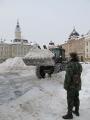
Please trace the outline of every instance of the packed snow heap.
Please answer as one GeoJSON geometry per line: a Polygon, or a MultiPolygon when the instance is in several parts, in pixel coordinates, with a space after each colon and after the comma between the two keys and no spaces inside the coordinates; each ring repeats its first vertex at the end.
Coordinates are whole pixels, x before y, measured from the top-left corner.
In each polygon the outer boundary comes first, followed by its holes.
{"type": "Polygon", "coordinates": [[[6,60],[6,61],[1,64],[0,65],[0,73],[3,72],[15,70],[19,70],[27,68],[27,67],[24,63],[21,57],[17,57],[13,58],[10,58],[6,60]]]}
{"type": "Polygon", "coordinates": [[[23,61],[24,61],[26,65],[54,65],[54,61],[51,59],[55,56],[54,55],[51,51],[46,49],[32,48],[29,52],[23,59],[23,61]]]}
{"type": "MultiPolygon", "coordinates": [[[[65,71],[61,72],[52,75],[52,78],[48,78],[42,79],[41,80],[37,79],[34,73],[35,73],[35,67],[33,66],[28,66],[28,67],[23,63],[22,58],[16,57],[17,58],[12,58],[5,61],[4,63],[0,64],[0,120],[62,120],[62,115],[64,115],[65,114],[67,110],[66,97],[66,92],[63,87],[63,83],[65,75],[65,71]],[[16,70],[18,73],[19,74],[16,74],[16,70]],[[4,72],[7,71],[8,71],[8,73],[4,72]],[[13,69],[13,73],[12,75],[12,71],[13,69]],[[30,67],[29,68],[29,69],[26,68],[30,67]],[[2,70],[2,74],[1,72],[2,70]]],[[[80,92],[80,117],[76,117],[74,114],[74,120],[89,120],[90,118],[90,63],[82,63],[83,69],[82,76],[82,89],[80,92]]]]}

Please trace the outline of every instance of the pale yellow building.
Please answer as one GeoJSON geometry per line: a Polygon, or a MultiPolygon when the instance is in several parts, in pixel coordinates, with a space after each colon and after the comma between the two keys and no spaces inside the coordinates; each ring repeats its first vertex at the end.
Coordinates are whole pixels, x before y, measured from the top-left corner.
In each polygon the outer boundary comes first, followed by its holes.
{"type": "Polygon", "coordinates": [[[85,57],[86,61],[90,61],[90,30],[85,36],[85,57]]]}
{"type": "Polygon", "coordinates": [[[68,40],[63,44],[62,45],[62,46],[65,50],[65,54],[67,59],[69,59],[69,53],[74,52],[76,52],[78,54],[80,61],[85,61],[85,37],[84,36],[80,36],[79,34],[75,29],[75,27],[69,36],[68,40]]]}

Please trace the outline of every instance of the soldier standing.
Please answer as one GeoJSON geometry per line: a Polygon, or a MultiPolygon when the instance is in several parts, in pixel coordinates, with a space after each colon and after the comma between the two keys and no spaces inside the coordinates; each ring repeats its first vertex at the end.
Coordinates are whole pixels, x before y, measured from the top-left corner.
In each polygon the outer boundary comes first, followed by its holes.
{"type": "Polygon", "coordinates": [[[77,116],[79,116],[79,107],[80,103],[79,98],[79,92],[81,89],[81,77],[82,67],[80,63],[79,64],[79,60],[77,54],[78,53],[70,53],[71,60],[68,62],[66,70],[64,85],[64,88],[67,92],[67,100],[68,110],[67,114],[62,117],[64,119],[73,119],[73,117],[72,113],[73,113],[77,116]],[[73,107],[75,107],[75,109],[73,112],[73,107]]]}

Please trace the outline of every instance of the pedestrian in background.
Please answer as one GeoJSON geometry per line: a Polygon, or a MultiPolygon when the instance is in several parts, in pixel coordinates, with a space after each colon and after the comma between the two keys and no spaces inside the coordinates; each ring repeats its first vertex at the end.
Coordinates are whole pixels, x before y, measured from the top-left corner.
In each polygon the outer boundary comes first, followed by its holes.
{"type": "Polygon", "coordinates": [[[79,107],[80,103],[79,96],[79,92],[81,89],[81,80],[82,66],[79,62],[79,57],[78,59],[77,53],[73,53],[75,52],[71,53],[70,54],[70,58],[71,58],[69,62],[67,64],[65,78],[64,84],[64,88],[67,92],[67,101],[68,109],[67,114],[62,117],[64,119],[73,119],[73,117],[72,113],[73,113],[77,116],[79,116],[79,107]],[[75,109],[73,112],[73,107],[75,107],[75,109]]]}

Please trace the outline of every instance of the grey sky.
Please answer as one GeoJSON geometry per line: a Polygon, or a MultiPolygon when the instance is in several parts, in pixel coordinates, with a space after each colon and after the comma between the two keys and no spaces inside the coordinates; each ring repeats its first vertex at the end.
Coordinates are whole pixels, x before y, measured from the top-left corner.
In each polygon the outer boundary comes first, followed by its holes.
{"type": "Polygon", "coordinates": [[[0,37],[4,38],[8,40],[14,39],[14,33],[17,20],[18,18],[19,20],[22,32],[22,37],[27,39],[30,41],[35,41],[41,45],[44,44],[49,44],[47,43],[51,40],[55,42],[56,44],[58,43],[62,43],[67,40],[69,35],[73,28],[74,25],[76,29],[80,34],[84,34],[88,32],[89,29],[90,31],[90,0],[0,0],[0,37]]]}

